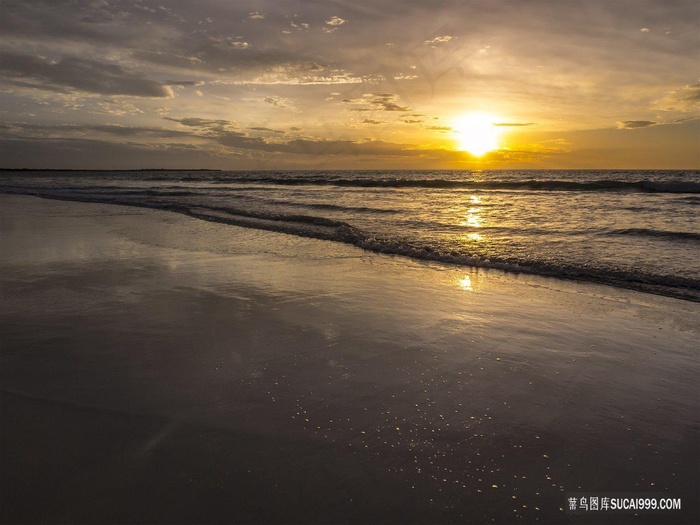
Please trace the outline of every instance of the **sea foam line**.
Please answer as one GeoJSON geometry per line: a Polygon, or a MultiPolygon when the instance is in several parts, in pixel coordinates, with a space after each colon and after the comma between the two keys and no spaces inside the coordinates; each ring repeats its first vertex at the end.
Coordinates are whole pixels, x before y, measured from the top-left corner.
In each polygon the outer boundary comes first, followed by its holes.
{"type": "Polygon", "coordinates": [[[430,247],[385,239],[369,234],[343,221],[303,215],[273,215],[221,207],[188,206],[184,204],[163,202],[159,203],[72,195],[43,194],[38,192],[10,190],[2,188],[1,193],[23,194],[50,199],[131,206],[170,211],[207,221],[290,234],[298,236],[351,244],[360,248],[377,253],[402,256],[420,260],[505,271],[511,273],[519,273],[586,281],[700,302],[700,281],[681,277],[665,276],[572,266],[559,266],[539,261],[523,261],[484,259],[454,252],[441,252],[430,247]]]}
{"type": "Polygon", "coordinates": [[[519,181],[488,180],[478,181],[435,179],[352,179],[313,177],[277,179],[268,177],[228,177],[210,181],[215,184],[252,183],[288,186],[307,185],[371,188],[417,188],[487,190],[571,191],[600,192],[632,192],[694,194],[700,193],[700,183],[691,181],[657,181],[645,180],[633,181],[607,180],[582,182],[559,180],[542,180],[534,179],[519,181]]]}

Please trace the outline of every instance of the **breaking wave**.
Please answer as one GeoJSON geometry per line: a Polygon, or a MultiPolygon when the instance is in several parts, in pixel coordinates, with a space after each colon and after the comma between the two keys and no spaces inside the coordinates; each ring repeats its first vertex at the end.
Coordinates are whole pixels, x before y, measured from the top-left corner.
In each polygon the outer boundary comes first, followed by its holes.
{"type": "MultiPolygon", "coordinates": [[[[133,206],[172,211],[203,220],[244,227],[267,230],[305,237],[351,244],[363,249],[378,253],[404,256],[416,259],[452,264],[588,281],[628,288],[700,302],[700,281],[688,278],[668,275],[654,275],[632,270],[614,270],[583,264],[558,264],[554,262],[480,255],[437,248],[406,239],[386,238],[364,231],[347,222],[314,215],[273,213],[268,211],[254,211],[225,206],[212,206],[163,201],[138,200],[123,194],[109,196],[105,194],[46,193],[32,189],[16,189],[5,187],[2,191],[9,193],[27,194],[46,198],[133,206]]],[[[700,235],[692,233],[657,231],[637,228],[608,231],[609,235],[635,235],[660,236],[688,240],[700,240],[700,235]]]]}

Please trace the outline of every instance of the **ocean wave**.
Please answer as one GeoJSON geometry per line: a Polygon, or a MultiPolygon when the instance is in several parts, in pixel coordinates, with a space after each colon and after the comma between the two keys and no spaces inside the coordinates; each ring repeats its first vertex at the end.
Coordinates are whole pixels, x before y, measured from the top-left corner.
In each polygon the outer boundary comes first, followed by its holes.
{"type": "Polygon", "coordinates": [[[373,252],[456,265],[496,269],[513,273],[521,273],[589,281],[666,295],[700,302],[700,281],[681,277],[645,274],[640,272],[615,270],[585,266],[559,265],[543,261],[487,258],[451,251],[444,251],[403,240],[386,239],[369,234],[345,222],[309,216],[291,216],[256,214],[224,208],[199,208],[183,210],[187,214],[201,219],[298,235],[350,244],[373,252]]]}
{"type": "MultiPolygon", "coordinates": [[[[20,191],[4,188],[4,192],[27,194],[54,199],[124,205],[166,210],[213,222],[272,231],[317,239],[346,243],[377,253],[402,256],[427,261],[474,267],[495,269],[511,272],[588,281],[700,302],[700,281],[683,277],[649,274],[633,270],[614,270],[586,265],[564,265],[545,260],[530,260],[510,258],[487,257],[452,251],[443,250],[402,239],[387,239],[364,231],[346,222],[312,215],[287,215],[278,213],[244,210],[223,206],[208,206],[164,201],[134,200],[120,196],[44,193],[24,189],[20,191]]],[[[619,235],[649,234],[652,230],[617,230],[619,235]]],[[[685,232],[663,232],[662,234],[681,234],[685,232]]]]}
{"type": "MultiPolygon", "coordinates": [[[[375,215],[388,214],[395,214],[402,213],[398,210],[389,208],[375,208],[363,206],[352,206],[339,204],[306,202],[298,202],[293,200],[289,200],[270,198],[262,196],[246,195],[242,197],[248,201],[259,202],[266,205],[280,206],[302,208],[317,210],[325,210],[345,212],[351,212],[366,213],[375,215]]],[[[233,195],[227,195],[227,197],[236,195],[233,195]]]]}
{"type": "Polygon", "coordinates": [[[226,177],[210,181],[215,184],[250,183],[290,186],[300,185],[319,185],[345,187],[374,188],[414,188],[488,190],[516,190],[542,191],[631,192],[693,194],[700,193],[700,182],[686,181],[660,181],[644,180],[632,181],[610,180],[586,181],[548,180],[533,179],[516,181],[508,180],[485,180],[477,181],[442,179],[406,179],[346,178],[321,177],[278,178],[268,177],[226,177]]]}
{"type": "MultiPolygon", "coordinates": [[[[3,188],[3,192],[27,194],[55,199],[134,206],[172,211],[203,220],[239,226],[273,231],[301,236],[350,244],[373,252],[408,257],[421,260],[465,266],[496,269],[505,271],[588,281],[632,289],[700,302],[700,281],[678,276],[648,274],[633,269],[618,270],[581,264],[560,264],[545,260],[531,260],[511,258],[487,257],[454,251],[443,250],[404,239],[383,238],[357,228],[350,223],[320,216],[244,210],[228,206],[194,205],[175,201],[137,200],[124,195],[52,193],[37,192],[27,188],[20,190],[3,188]]],[[[618,235],[679,235],[685,238],[685,232],[660,232],[638,228],[607,232],[618,235]]],[[[691,234],[695,240],[698,235],[691,234]]]]}
{"type": "Polygon", "coordinates": [[[288,206],[293,206],[302,207],[320,210],[326,210],[346,212],[355,212],[375,214],[395,214],[400,213],[398,210],[385,208],[358,207],[324,203],[299,203],[291,201],[281,201],[277,200],[272,203],[288,206]]]}
{"type": "MultiPolygon", "coordinates": [[[[168,183],[172,186],[185,186],[190,190],[194,182],[197,189],[213,190],[227,184],[257,188],[287,186],[329,186],[353,188],[415,188],[465,190],[470,191],[487,190],[523,191],[622,192],[665,193],[693,196],[700,193],[700,172],[592,172],[588,173],[570,172],[555,173],[499,172],[474,174],[470,172],[346,172],[339,171],[317,172],[211,172],[199,173],[185,172],[147,173],[140,174],[114,172],[106,176],[99,172],[82,172],[79,177],[105,176],[103,187],[124,188],[119,182],[160,183],[168,183]]],[[[26,183],[26,175],[12,174],[3,176],[5,185],[12,186],[17,175],[26,183]]],[[[65,178],[56,176],[53,180],[58,184],[62,180],[72,187],[77,174],[68,174],[65,178]]],[[[46,173],[36,179],[36,188],[45,187],[46,173]]]]}
{"type": "Polygon", "coordinates": [[[617,229],[604,232],[607,235],[627,235],[653,237],[657,237],[675,240],[689,240],[700,241],[700,234],[695,232],[673,231],[659,230],[644,228],[626,228],[624,229],[617,229]]]}
{"type": "Polygon", "coordinates": [[[203,192],[183,190],[172,190],[168,191],[148,189],[144,190],[139,189],[137,190],[123,190],[111,191],[111,195],[130,196],[162,197],[189,196],[203,195],[203,192]]]}

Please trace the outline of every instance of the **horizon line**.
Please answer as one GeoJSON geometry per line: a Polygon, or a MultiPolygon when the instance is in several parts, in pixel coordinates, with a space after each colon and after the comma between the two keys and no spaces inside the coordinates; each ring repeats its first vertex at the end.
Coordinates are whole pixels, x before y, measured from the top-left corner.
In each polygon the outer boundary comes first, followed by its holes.
{"type": "Polygon", "coordinates": [[[458,168],[439,168],[435,169],[427,168],[364,168],[360,169],[288,168],[264,168],[244,169],[236,168],[232,169],[212,168],[122,168],[114,169],[100,168],[0,168],[0,172],[23,171],[37,172],[41,171],[60,172],[136,172],[159,171],[186,172],[230,172],[234,171],[247,172],[282,171],[291,172],[295,171],[304,172],[315,171],[356,172],[379,171],[389,172],[394,171],[412,171],[416,172],[437,171],[470,171],[474,172],[503,171],[700,171],[700,167],[695,168],[516,168],[496,168],[480,169],[458,168]]]}

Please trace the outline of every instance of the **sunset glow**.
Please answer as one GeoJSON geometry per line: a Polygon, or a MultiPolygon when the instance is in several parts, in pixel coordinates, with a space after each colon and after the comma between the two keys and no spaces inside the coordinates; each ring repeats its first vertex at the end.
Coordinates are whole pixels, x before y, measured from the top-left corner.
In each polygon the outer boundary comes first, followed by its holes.
{"type": "Polygon", "coordinates": [[[56,166],[87,169],[165,168],[250,169],[562,169],[599,168],[700,169],[700,85],[697,78],[699,5],[696,0],[656,1],[632,10],[626,2],[522,2],[507,0],[424,3],[393,0],[382,2],[315,2],[190,0],[78,0],[74,2],[1,2],[0,83],[3,99],[0,165],[5,168],[56,166]]]}
{"type": "Polygon", "coordinates": [[[54,523],[391,523],[421,524],[700,523],[700,358],[700,0],[0,0],[0,379],[2,383],[0,524],[54,523]]]}
{"type": "Polygon", "coordinates": [[[471,113],[458,118],[453,126],[459,145],[459,149],[466,151],[477,157],[499,148],[499,128],[494,125],[495,119],[487,114],[479,113],[471,113]]]}

